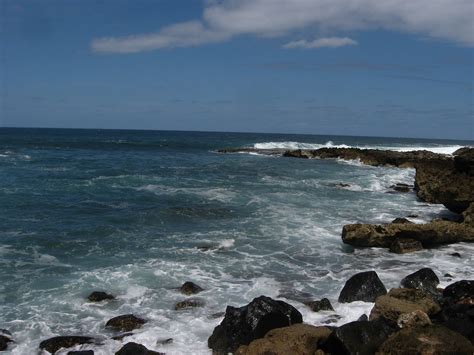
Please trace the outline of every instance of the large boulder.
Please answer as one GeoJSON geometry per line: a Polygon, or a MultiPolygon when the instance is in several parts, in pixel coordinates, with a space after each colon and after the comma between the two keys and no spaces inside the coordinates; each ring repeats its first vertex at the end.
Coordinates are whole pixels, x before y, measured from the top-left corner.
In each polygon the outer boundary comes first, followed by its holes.
{"type": "Polygon", "coordinates": [[[322,344],[321,347],[326,353],[342,355],[356,354],[361,355],[372,355],[395,330],[397,329],[381,321],[359,321],[348,323],[334,330],[328,338],[327,341],[322,344]]]}
{"type": "Polygon", "coordinates": [[[115,355],[163,355],[165,354],[153,351],[152,351],[148,349],[144,346],[133,342],[128,342],[130,343],[125,344],[121,349],[116,352],[115,351],[115,355]]]}
{"type": "Polygon", "coordinates": [[[449,285],[443,291],[443,298],[450,303],[459,303],[469,299],[474,300],[474,280],[462,280],[449,285]]]}
{"type": "Polygon", "coordinates": [[[390,290],[388,294],[381,296],[376,299],[375,304],[371,311],[369,319],[372,320],[383,318],[393,324],[396,324],[398,319],[401,314],[413,312],[419,310],[429,315],[433,315],[439,312],[441,308],[435,301],[421,290],[399,288],[390,290]]]}
{"type": "Polygon", "coordinates": [[[135,329],[140,328],[146,323],[146,320],[135,316],[132,314],[127,314],[125,315],[117,316],[107,321],[105,326],[117,330],[125,332],[129,332],[135,329]]]}
{"type": "Polygon", "coordinates": [[[62,348],[70,348],[77,345],[94,343],[95,339],[94,338],[85,336],[55,336],[57,337],[50,338],[41,342],[39,346],[40,349],[45,350],[53,354],[57,351],[62,348]]]}
{"type": "Polygon", "coordinates": [[[255,340],[248,345],[240,346],[235,355],[259,355],[263,354],[282,355],[294,354],[309,355],[313,355],[318,348],[318,344],[326,340],[332,331],[325,327],[317,327],[306,324],[297,324],[289,327],[280,328],[269,331],[264,338],[255,340]]]}
{"type": "Polygon", "coordinates": [[[271,329],[286,327],[295,324],[302,323],[302,314],[292,306],[282,301],[274,300],[268,297],[260,296],[245,306],[238,308],[228,306],[223,321],[214,330],[208,341],[208,345],[216,354],[225,354],[236,351],[240,345],[247,345],[252,341],[264,337],[271,329]]]}
{"type": "Polygon", "coordinates": [[[474,228],[466,224],[447,221],[436,221],[426,224],[387,224],[383,225],[361,224],[351,224],[343,226],[342,239],[344,243],[359,247],[378,247],[389,248],[397,239],[411,239],[419,241],[425,247],[430,247],[443,244],[447,244],[461,242],[474,242],[474,228]]]}
{"type": "Polygon", "coordinates": [[[427,325],[429,326],[419,327],[404,328],[391,336],[384,342],[378,350],[380,354],[395,354],[399,355],[412,354],[445,354],[472,355],[474,351],[473,345],[465,338],[461,335],[446,328],[438,325],[427,325]]]}
{"type": "Polygon", "coordinates": [[[388,292],[375,271],[368,271],[359,273],[351,277],[346,283],[341,291],[338,301],[342,303],[346,303],[355,301],[374,302],[377,297],[387,293],[388,292]]]}
{"type": "Polygon", "coordinates": [[[405,288],[409,288],[422,290],[422,291],[431,295],[438,295],[437,287],[439,283],[439,279],[432,269],[428,268],[423,268],[405,277],[401,282],[401,286],[405,288]]]}

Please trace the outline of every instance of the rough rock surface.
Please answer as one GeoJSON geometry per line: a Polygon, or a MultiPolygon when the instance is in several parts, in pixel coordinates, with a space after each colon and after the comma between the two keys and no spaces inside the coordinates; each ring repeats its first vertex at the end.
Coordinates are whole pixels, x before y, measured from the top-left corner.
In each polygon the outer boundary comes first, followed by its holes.
{"type": "Polygon", "coordinates": [[[413,312],[419,310],[429,315],[433,315],[439,312],[441,308],[434,300],[422,291],[415,289],[409,289],[399,288],[390,290],[388,294],[377,298],[371,312],[369,319],[374,320],[381,317],[394,324],[396,324],[398,319],[401,314],[413,312]]]}
{"type": "Polygon", "coordinates": [[[135,316],[132,314],[127,314],[125,315],[117,316],[107,321],[105,326],[108,327],[125,332],[129,332],[135,329],[142,327],[146,322],[145,320],[135,316]]]}
{"type": "Polygon", "coordinates": [[[443,305],[441,312],[439,312],[433,320],[434,323],[442,325],[448,328],[461,334],[470,340],[474,345],[474,304],[454,304],[448,303],[443,305]]]}
{"type": "Polygon", "coordinates": [[[474,280],[462,280],[449,285],[443,291],[443,297],[447,300],[452,303],[457,303],[461,302],[466,299],[474,298],[474,280]]]}
{"type": "Polygon", "coordinates": [[[157,352],[149,350],[144,346],[133,342],[128,342],[130,343],[125,344],[120,350],[115,353],[115,355],[164,355],[164,354],[157,352]]]}
{"type": "Polygon", "coordinates": [[[88,300],[91,302],[100,302],[106,300],[112,300],[116,298],[112,295],[105,292],[99,291],[94,291],[88,296],[88,300]]]}
{"type": "Polygon", "coordinates": [[[386,289],[375,271],[369,271],[356,274],[349,279],[344,286],[339,296],[339,302],[346,303],[356,301],[374,302],[377,297],[387,293],[386,289]]]}
{"type": "Polygon", "coordinates": [[[264,296],[260,296],[245,306],[238,308],[228,306],[223,321],[214,329],[213,333],[208,340],[208,346],[217,354],[225,354],[229,352],[235,352],[240,345],[247,345],[252,341],[263,337],[272,329],[285,327],[303,322],[301,313],[292,306],[282,301],[278,301],[264,296]]]}
{"type": "Polygon", "coordinates": [[[186,295],[189,295],[196,294],[203,291],[203,288],[192,282],[188,281],[187,281],[179,288],[180,292],[186,295]]]}
{"type": "Polygon", "coordinates": [[[95,338],[83,336],[58,336],[56,337],[50,338],[41,342],[39,346],[40,348],[49,352],[53,354],[57,351],[62,348],[69,348],[77,345],[93,343],[95,338]]]}
{"type": "Polygon", "coordinates": [[[303,303],[308,306],[311,310],[315,312],[324,311],[334,311],[334,309],[330,302],[327,298],[324,298],[319,301],[307,301],[303,303]]]}
{"type": "Polygon", "coordinates": [[[306,324],[298,324],[291,326],[272,330],[267,333],[264,338],[255,340],[248,345],[240,346],[235,355],[259,355],[263,354],[286,355],[290,354],[313,355],[318,348],[318,344],[327,339],[332,331],[325,327],[317,327],[306,324]]]}
{"type": "Polygon", "coordinates": [[[405,238],[396,239],[396,240],[390,244],[389,251],[393,253],[402,254],[409,253],[421,250],[423,250],[423,245],[418,241],[413,239],[405,238]]]}
{"type": "Polygon", "coordinates": [[[439,280],[437,276],[432,269],[428,268],[423,268],[407,276],[401,281],[401,286],[405,288],[409,288],[422,290],[422,291],[431,295],[438,295],[437,287],[439,284],[439,280]]]}
{"type": "Polygon", "coordinates": [[[431,325],[432,323],[428,315],[422,311],[418,310],[408,313],[404,313],[399,316],[397,320],[397,324],[399,328],[406,328],[418,326],[424,326],[431,325]]]}
{"type": "Polygon", "coordinates": [[[407,238],[417,240],[425,247],[430,247],[443,244],[447,244],[461,242],[474,242],[474,228],[462,223],[458,223],[447,221],[437,221],[425,224],[387,224],[383,225],[361,224],[351,224],[343,226],[342,239],[344,243],[360,247],[380,247],[389,248],[394,241],[407,238]]]}
{"type": "Polygon", "coordinates": [[[461,335],[441,326],[435,325],[420,327],[404,328],[387,339],[377,351],[381,354],[397,354],[401,355],[410,354],[443,354],[472,355],[474,351],[473,345],[465,338],[461,335]]]}

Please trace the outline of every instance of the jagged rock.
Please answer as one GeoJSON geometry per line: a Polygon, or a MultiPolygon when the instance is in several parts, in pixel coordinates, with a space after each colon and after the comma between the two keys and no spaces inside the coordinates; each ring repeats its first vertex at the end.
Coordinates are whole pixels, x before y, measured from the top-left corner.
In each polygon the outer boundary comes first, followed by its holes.
{"type": "Polygon", "coordinates": [[[399,316],[397,320],[397,324],[399,328],[406,328],[420,326],[425,326],[430,325],[432,324],[430,319],[428,315],[422,311],[421,310],[417,310],[409,313],[404,313],[399,316]]]}
{"type": "Polygon", "coordinates": [[[429,326],[404,328],[387,339],[377,351],[381,354],[395,354],[399,355],[412,354],[443,354],[472,355],[474,351],[473,345],[465,337],[444,327],[436,325],[429,326]]]}
{"type": "Polygon", "coordinates": [[[397,239],[390,244],[389,251],[394,253],[401,254],[409,253],[421,250],[423,250],[423,245],[418,241],[413,239],[403,238],[399,238],[401,239],[397,239]]]}
{"type": "Polygon", "coordinates": [[[208,340],[208,345],[216,354],[226,354],[229,352],[235,352],[240,345],[247,345],[252,341],[264,337],[271,329],[286,327],[295,324],[302,323],[302,314],[292,306],[282,301],[278,301],[264,296],[260,296],[245,306],[238,308],[228,306],[223,321],[214,329],[213,333],[208,340]]]}
{"type": "Polygon", "coordinates": [[[315,312],[324,311],[334,311],[334,310],[330,302],[327,298],[324,298],[319,301],[307,301],[303,303],[308,306],[311,310],[315,312]]]}
{"type": "Polygon", "coordinates": [[[378,319],[382,317],[392,324],[396,324],[398,319],[401,314],[414,312],[414,311],[419,310],[429,315],[433,315],[440,311],[440,306],[430,297],[420,290],[412,289],[399,288],[390,290],[388,294],[381,296],[376,299],[375,304],[371,311],[369,319],[372,320],[378,319]]]}
{"type": "Polygon", "coordinates": [[[133,342],[128,342],[130,343],[125,344],[122,348],[115,353],[115,355],[163,355],[165,354],[161,353],[155,351],[149,350],[144,346],[133,342]]]}
{"type": "Polygon", "coordinates": [[[66,354],[69,355],[94,355],[94,351],[92,350],[81,350],[79,351],[70,351],[66,354]]]}
{"type": "Polygon", "coordinates": [[[356,301],[374,302],[377,297],[387,293],[388,292],[375,271],[369,271],[356,274],[349,279],[344,286],[339,296],[338,302],[345,303],[356,301]]]}
{"type": "Polygon", "coordinates": [[[177,310],[182,310],[187,309],[200,307],[204,307],[205,303],[203,300],[195,298],[191,298],[191,299],[184,300],[177,303],[175,305],[174,309],[177,310]]]}
{"type": "Polygon", "coordinates": [[[203,288],[192,282],[188,281],[187,281],[179,288],[180,292],[186,295],[189,295],[196,294],[203,291],[203,288]]]}
{"type": "Polygon", "coordinates": [[[88,296],[88,300],[91,302],[100,302],[106,300],[112,300],[116,298],[112,295],[105,292],[99,291],[94,291],[88,296]]]}
{"type": "Polygon", "coordinates": [[[461,302],[466,299],[474,298],[474,280],[462,280],[449,285],[444,289],[443,293],[443,297],[450,303],[457,303],[461,302]]]}
{"type": "Polygon", "coordinates": [[[140,328],[146,323],[146,320],[142,319],[131,314],[124,315],[118,316],[107,321],[105,326],[108,327],[113,328],[120,331],[129,332],[135,329],[140,328]]]}
{"type": "Polygon", "coordinates": [[[417,240],[425,247],[430,247],[443,244],[447,244],[461,242],[474,242],[474,228],[464,224],[446,221],[438,221],[425,224],[387,224],[383,225],[361,224],[351,224],[343,226],[342,239],[344,243],[360,247],[381,247],[388,248],[395,240],[407,238],[417,240]]]}
{"type": "Polygon", "coordinates": [[[39,348],[47,351],[53,354],[57,351],[62,348],[69,348],[78,345],[85,344],[89,344],[94,342],[94,338],[85,336],[58,336],[43,341],[40,343],[39,348]]]}
{"type": "Polygon", "coordinates": [[[318,348],[318,343],[327,339],[331,332],[327,327],[317,327],[306,324],[297,324],[292,326],[272,330],[267,333],[264,338],[252,341],[248,346],[244,345],[239,347],[235,354],[238,355],[259,355],[263,354],[282,355],[294,354],[303,355],[313,355],[318,348]]]}
{"type": "Polygon", "coordinates": [[[390,223],[395,224],[412,224],[414,223],[405,218],[397,218],[395,219],[390,223]]]}
{"type": "Polygon", "coordinates": [[[332,332],[326,341],[320,346],[325,352],[330,354],[345,355],[353,354],[364,355],[373,355],[381,345],[396,329],[386,324],[382,321],[357,321],[343,325],[332,332]]]}
{"type": "Polygon", "coordinates": [[[437,287],[439,283],[439,279],[432,269],[428,268],[423,268],[405,277],[401,282],[401,286],[405,288],[419,289],[428,294],[437,296],[438,294],[437,287]]]}

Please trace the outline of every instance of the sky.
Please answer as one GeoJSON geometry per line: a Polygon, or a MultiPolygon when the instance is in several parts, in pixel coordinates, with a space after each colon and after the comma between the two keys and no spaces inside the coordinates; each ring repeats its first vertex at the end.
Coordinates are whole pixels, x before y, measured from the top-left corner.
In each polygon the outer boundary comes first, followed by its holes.
{"type": "Polygon", "coordinates": [[[474,1],[470,0],[73,0],[0,0],[0,127],[101,128],[291,133],[462,139],[474,140],[473,88],[474,82],[474,1]]]}

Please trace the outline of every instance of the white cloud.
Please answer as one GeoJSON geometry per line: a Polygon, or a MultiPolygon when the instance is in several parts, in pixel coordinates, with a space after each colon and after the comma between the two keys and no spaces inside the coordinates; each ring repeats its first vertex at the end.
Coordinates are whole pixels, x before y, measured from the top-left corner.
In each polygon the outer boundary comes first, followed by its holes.
{"type": "Polygon", "coordinates": [[[326,38],[322,38],[316,39],[312,41],[302,40],[292,41],[283,45],[283,48],[288,49],[299,48],[306,49],[325,48],[323,47],[336,48],[346,46],[351,46],[358,45],[358,42],[350,38],[346,37],[330,37],[326,38]]]}
{"type": "Polygon", "coordinates": [[[474,2],[470,0],[294,0],[209,0],[204,8],[202,18],[194,21],[180,23],[163,28],[159,32],[125,37],[95,39],[92,43],[93,50],[100,52],[136,52],[171,47],[184,47],[225,41],[235,36],[246,34],[261,36],[284,36],[296,31],[306,30],[315,33],[339,33],[345,31],[380,29],[410,33],[424,37],[441,39],[467,46],[474,46],[474,2]]]}

